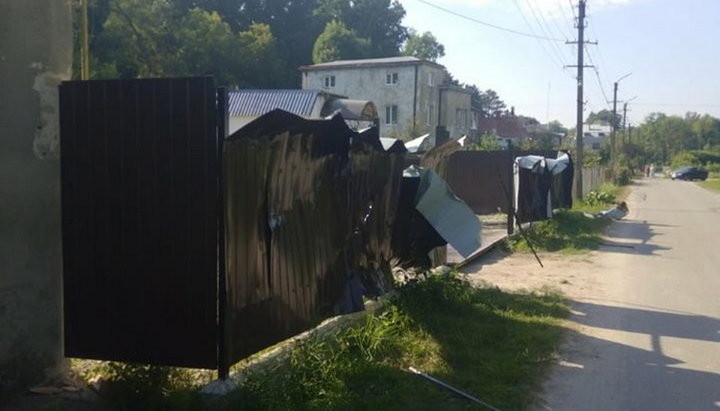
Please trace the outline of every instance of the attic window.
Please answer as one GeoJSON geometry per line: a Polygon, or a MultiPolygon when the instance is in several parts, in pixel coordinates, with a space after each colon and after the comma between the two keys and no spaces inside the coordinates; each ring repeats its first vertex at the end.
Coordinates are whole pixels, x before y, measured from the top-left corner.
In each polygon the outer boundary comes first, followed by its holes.
{"type": "Polygon", "coordinates": [[[389,85],[394,85],[398,83],[398,73],[388,73],[386,76],[386,84],[389,85]]]}
{"type": "Polygon", "coordinates": [[[324,79],[324,88],[330,88],[335,87],[335,76],[333,75],[329,75],[331,76],[325,76],[324,79]]]}

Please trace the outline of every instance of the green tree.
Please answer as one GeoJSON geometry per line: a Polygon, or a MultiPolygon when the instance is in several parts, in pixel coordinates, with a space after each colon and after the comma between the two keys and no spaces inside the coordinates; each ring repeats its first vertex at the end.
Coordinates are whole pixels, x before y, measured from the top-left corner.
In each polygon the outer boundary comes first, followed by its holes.
{"type": "Polygon", "coordinates": [[[438,42],[436,38],[429,32],[425,32],[421,35],[413,29],[409,29],[408,34],[408,38],[402,50],[402,55],[411,56],[430,61],[435,61],[445,55],[444,46],[438,42]]]}
{"type": "Polygon", "coordinates": [[[476,85],[469,85],[465,87],[472,92],[471,100],[471,104],[473,108],[480,111],[484,117],[489,117],[502,115],[507,105],[502,101],[494,90],[490,89],[483,92],[476,85]]]}
{"type": "Polygon", "coordinates": [[[613,125],[616,129],[620,126],[621,122],[621,115],[616,113],[613,117],[612,111],[604,109],[596,113],[592,111],[588,116],[586,120],[586,124],[604,124],[613,125]]]}
{"type": "Polygon", "coordinates": [[[369,49],[367,57],[388,57],[400,55],[401,47],[406,40],[408,35],[406,27],[401,24],[406,12],[398,0],[318,0],[315,14],[329,21],[336,20],[344,23],[348,29],[354,31],[358,37],[369,41],[369,49]]]}
{"type": "Polygon", "coordinates": [[[316,40],[313,52],[313,62],[317,64],[330,61],[348,59],[357,59],[366,57],[370,46],[368,40],[359,37],[354,31],[349,29],[341,21],[332,21],[327,24],[325,29],[316,40]]]}

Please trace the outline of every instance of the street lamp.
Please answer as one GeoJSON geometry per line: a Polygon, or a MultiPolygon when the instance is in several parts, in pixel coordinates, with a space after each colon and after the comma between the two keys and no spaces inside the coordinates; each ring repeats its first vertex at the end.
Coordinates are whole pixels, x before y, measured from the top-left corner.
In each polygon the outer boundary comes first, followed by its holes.
{"type": "Polygon", "coordinates": [[[624,102],[623,111],[623,128],[622,126],[623,132],[623,142],[622,140],[623,146],[624,146],[626,142],[626,125],[627,107],[628,103],[632,101],[638,97],[637,95],[629,99],[624,102]]]}
{"type": "Polygon", "coordinates": [[[613,177],[615,177],[616,165],[616,131],[617,123],[616,119],[617,115],[617,97],[618,83],[632,74],[631,72],[624,75],[617,79],[614,83],[613,114],[611,126],[612,127],[611,140],[611,166],[613,177]]]}

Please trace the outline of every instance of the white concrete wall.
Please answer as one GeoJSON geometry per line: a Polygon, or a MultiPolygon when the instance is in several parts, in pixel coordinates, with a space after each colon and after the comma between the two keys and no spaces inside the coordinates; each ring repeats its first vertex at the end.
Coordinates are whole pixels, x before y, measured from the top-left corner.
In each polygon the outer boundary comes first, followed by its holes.
{"type": "Polygon", "coordinates": [[[432,138],[437,124],[439,104],[438,88],[446,79],[446,74],[442,68],[427,64],[418,65],[395,65],[328,69],[307,71],[302,74],[303,79],[302,84],[304,89],[321,89],[331,93],[344,95],[351,99],[369,100],[375,103],[380,119],[380,131],[382,136],[403,138],[414,122],[423,132],[430,132],[432,138]],[[397,124],[386,124],[386,108],[390,105],[398,105],[397,124]],[[398,73],[398,83],[393,85],[386,84],[386,74],[398,73]],[[326,76],[335,76],[335,86],[326,89],[324,80],[326,76]],[[430,122],[428,122],[428,106],[433,106],[430,122]],[[434,85],[429,85],[430,72],[433,76],[434,85]],[[417,97],[415,94],[417,78],[417,97]]]}
{"type": "Polygon", "coordinates": [[[58,135],[58,82],[70,78],[72,58],[72,31],[70,1],[66,0],[0,0],[0,278],[0,398],[4,391],[22,388],[28,384],[39,382],[58,371],[63,364],[61,323],[62,315],[61,287],[62,283],[60,213],[60,151],[58,135]]]}

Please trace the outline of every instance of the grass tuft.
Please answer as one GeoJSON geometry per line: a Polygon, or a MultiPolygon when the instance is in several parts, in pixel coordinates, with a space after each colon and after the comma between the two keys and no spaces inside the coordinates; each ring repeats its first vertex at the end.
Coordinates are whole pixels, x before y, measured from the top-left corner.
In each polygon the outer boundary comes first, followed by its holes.
{"type": "Polygon", "coordinates": [[[503,409],[520,409],[530,404],[541,374],[552,358],[562,334],[559,320],[567,315],[568,306],[557,292],[545,290],[533,293],[511,294],[495,288],[475,288],[456,275],[433,276],[426,281],[408,284],[401,289],[397,298],[383,313],[368,316],[363,326],[342,331],[332,339],[312,339],[295,349],[288,360],[269,372],[251,375],[244,386],[236,392],[226,404],[227,409],[265,409],[274,410],[297,409],[318,410],[363,409],[467,409],[473,407],[471,403],[407,371],[410,365],[503,409]]]}

